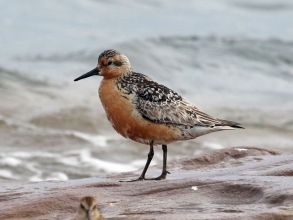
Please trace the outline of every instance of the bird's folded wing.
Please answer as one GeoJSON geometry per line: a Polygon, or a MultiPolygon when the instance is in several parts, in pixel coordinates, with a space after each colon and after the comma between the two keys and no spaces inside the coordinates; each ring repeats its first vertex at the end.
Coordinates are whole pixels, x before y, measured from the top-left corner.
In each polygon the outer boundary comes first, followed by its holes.
{"type": "Polygon", "coordinates": [[[194,126],[196,125],[201,126],[210,126],[212,127],[221,122],[221,120],[212,117],[200,111],[193,105],[189,101],[182,97],[177,93],[170,89],[162,85],[158,84],[152,84],[152,85],[142,89],[138,93],[138,95],[135,100],[135,104],[137,109],[144,118],[151,121],[155,123],[161,123],[181,125],[194,126]]]}

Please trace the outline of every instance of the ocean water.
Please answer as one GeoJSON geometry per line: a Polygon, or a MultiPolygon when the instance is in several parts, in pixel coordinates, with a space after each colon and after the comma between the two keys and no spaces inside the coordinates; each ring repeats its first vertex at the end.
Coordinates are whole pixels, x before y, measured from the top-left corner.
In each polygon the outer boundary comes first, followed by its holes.
{"type": "MultiPolygon", "coordinates": [[[[277,149],[291,153],[293,144],[293,2],[288,0],[275,1],[221,0],[195,1],[184,4],[177,1],[107,1],[92,0],[36,1],[7,1],[1,0],[0,27],[0,56],[0,181],[13,181],[66,180],[103,175],[108,173],[128,171],[143,168],[149,150],[148,146],[135,143],[116,134],[107,119],[98,97],[98,88],[101,78],[95,77],[78,82],[72,82],[75,78],[95,67],[100,53],[106,49],[116,49],[128,56],[134,70],[145,74],[175,90],[193,102],[202,110],[216,117],[241,122],[246,129],[242,130],[213,133],[194,140],[170,144],[168,150],[168,161],[206,152],[210,150],[236,146],[253,146],[277,149]]],[[[154,164],[161,164],[162,160],[161,148],[156,146],[154,164]]]]}

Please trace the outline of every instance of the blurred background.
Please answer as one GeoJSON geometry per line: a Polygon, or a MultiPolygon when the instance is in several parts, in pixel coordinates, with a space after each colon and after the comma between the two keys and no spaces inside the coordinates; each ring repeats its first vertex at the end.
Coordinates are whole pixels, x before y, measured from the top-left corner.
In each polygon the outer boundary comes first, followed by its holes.
{"type": "MultiPolygon", "coordinates": [[[[216,117],[241,122],[246,130],[227,131],[210,134],[194,140],[169,144],[168,161],[203,153],[211,150],[239,146],[253,146],[277,149],[287,152],[292,152],[293,141],[293,2],[289,0],[202,0],[181,2],[176,0],[120,1],[85,0],[11,1],[0,0],[0,49],[0,181],[9,181],[65,180],[99,176],[109,173],[135,170],[144,167],[149,147],[123,138],[117,134],[108,122],[98,96],[98,88],[101,78],[94,77],[78,82],[72,82],[75,78],[95,67],[100,53],[106,49],[116,49],[128,56],[135,71],[143,73],[175,90],[191,101],[203,111],[216,117]]],[[[162,164],[161,147],[157,146],[153,164],[162,164]]]]}

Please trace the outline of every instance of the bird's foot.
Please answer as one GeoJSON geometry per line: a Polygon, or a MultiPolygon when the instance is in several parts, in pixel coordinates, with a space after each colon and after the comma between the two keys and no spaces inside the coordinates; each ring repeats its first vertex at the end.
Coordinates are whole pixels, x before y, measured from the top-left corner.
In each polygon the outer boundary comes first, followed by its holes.
{"type": "Polygon", "coordinates": [[[140,176],[139,178],[132,180],[127,180],[123,181],[125,180],[121,180],[118,182],[134,182],[138,181],[151,180],[161,180],[166,179],[167,174],[171,174],[170,173],[169,171],[163,171],[161,175],[155,178],[145,178],[144,176],[140,176]]]}
{"type": "Polygon", "coordinates": [[[141,176],[139,178],[132,180],[126,180],[128,181],[124,180],[126,181],[121,180],[118,182],[133,182],[146,180],[145,177],[141,176]]]}
{"type": "Polygon", "coordinates": [[[155,178],[145,179],[146,180],[161,180],[166,179],[167,174],[171,174],[170,173],[169,171],[163,171],[165,172],[161,172],[163,173],[159,176],[155,178]]]}

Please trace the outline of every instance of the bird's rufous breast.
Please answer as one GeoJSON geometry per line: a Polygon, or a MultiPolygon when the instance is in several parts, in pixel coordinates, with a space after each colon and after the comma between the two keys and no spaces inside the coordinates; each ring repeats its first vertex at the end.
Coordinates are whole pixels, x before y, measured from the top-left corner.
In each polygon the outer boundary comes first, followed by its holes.
{"type": "Polygon", "coordinates": [[[133,94],[128,94],[123,93],[123,89],[119,90],[117,87],[116,82],[117,78],[112,78],[108,79],[104,78],[101,82],[99,93],[100,99],[107,114],[107,116],[112,125],[117,132],[126,138],[129,138],[133,140],[141,143],[148,144],[153,140],[155,144],[166,144],[175,141],[178,137],[178,131],[174,126],[165,124],[154,123],[147,120],[142,117],[140,113],[136,109],[135,105],[133,102],[135,95],[133,94]]]}

